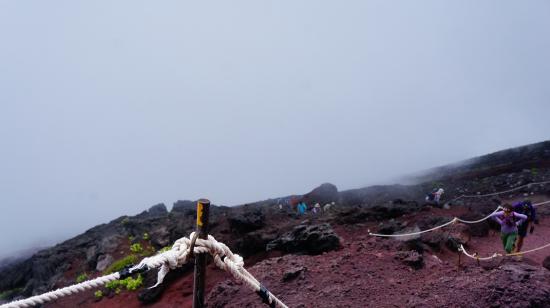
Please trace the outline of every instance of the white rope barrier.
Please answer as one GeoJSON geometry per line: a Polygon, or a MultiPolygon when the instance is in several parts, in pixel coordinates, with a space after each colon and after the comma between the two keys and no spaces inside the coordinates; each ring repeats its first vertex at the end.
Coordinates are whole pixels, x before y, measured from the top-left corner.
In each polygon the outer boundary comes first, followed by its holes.
{"type": "MultiPolygon", "coordinates": [[[[453,223],[457,221],[463,223],[470,224],[474,224],[479,223],[488,219],[495,213],[503,208],[499,205],[492,213],[478,220],[472,221],[465,220],[455,217],[450,221],[446,223],[439,226],[434,227],[430,229],[416,232],[408,233],[388,234],[371,233],[369,229],[368,233],[370,236],[385,237],[398,237],[413,236],[437,230],[453,223]]],[[[544,182],[540,182],[527,184],[507,191],[499,192],[493,194],[477,195],[462,195],[448,202],[451,202],[463,197],[469,198],[470,197],[484,197],[492,195],[500,194],[508,192],[532,185],[541,185],[545,184],[550,183],[550,181],[546,181],[544,182]]],[[[550,203],[550,200],[548,201],[532,204],[535,206],[545,205],[550,203]]]]}
{"type": "Polygon", "coordinates": [[[480,257],[476,255],[478,254],[471,254],[467,252],[463,245],[460,245],[459,249],[458,250],[468,257],[474,259],[484,261],[493,259],[499,257],[509,257],[518,256],[530,253],[544,249],[550,247],[550,243],[549,243],[542,246],[529,250],[519,252],[503,254],[495,253],[493,255],[486,257],[480,257]]]}
{"type": "Polygon", "coordinates": [[[439,226],[433,227],[433,228],[421,231],[409,233],[388,234],[371,233],[369,230],[368,235],[372,236],[381,237],[394,237],[413,236],[418,235],[436,230],[444,227],[453,223],[457,221],[456,217],[450,221],[446,223],[439,226]]]}
{"type": "Polygon", "coordinates": [[[487,257],[480,257],[476,255],[478,254],[471,254],[467,252],[463,245],[460,245],[459,249],[459,253],[460,252],[464,253],[467,257],[477,260],[481,260],[484,261],[493,259],[497,257],[502,256],[501,254],[495,253],[491,256],[487,257]]]}
{"type": "MultiPolygon", "coordinates": [[[[152,288],[160,284],[169,271],[182,266],[189,261],[191,242],[190,238],[194,237],[194,231],[189,238],[184,237],[177,240],[172,247],[172,249],[144,259],[137,265],[125,270],[123,274],[119,272],[49,292],[43,294],[1,305],[0,308],[19,308],[30,307],[52,301],[62,297],[102,286],[107,283],[115,280],[122,279],[135,273],[155,268],[160,268],[157,278],[157,282],[152,288]]],[[[263,301],[271,307],[289,308],[283,302],[271,293],[244,268],[244,262],[242,257],[232,252],[226,245],[215,240],[210,234],[207,240],[197,238],[193,250],[193,254],[200,254],[207,253],[212,255],[217,266],[233,275],[234,278],[245,283],[261,297],[263,301]]]]}
{"type": "Polygon", "coordinates": [[[493,212],[485,217],[482,218],[478,220],[472,221],[464,220],[457,217],[456,216],[457,221],[468,224],[474,224],[479,223],[490,218],[493,214],[499,211],[499,210],[503,208],[500,206],[498,206],[493,212]]]}
{"type": "MultiPolygon", "coordinates": [[[[450,221],[441,225],[434,227],[433,228],[421,231],[409,233],[387,234],[371,233],[369,229],[368,234],[372,236],[383,237],[396,237],[413,236],[433,231],[447,226],[455,222],[460,222],[468,224],[474,224],[479,223],[490,218],[493,214],[500,210],[501,208],[499,205],[492,213],[481,219],[473,221],[464,220],[457,217],[455,217],[450,221]]],[[[550,201],[547,202],[550,203],[550,201]]]]}
{"type": "Polygon", "coordinates": [[[505,191],[503,191],[492,193],[487,194],[469,195],[461,195],[455,198],[448,202],[452,202],[458,200],[462,198],[479,198],[493,196],[507,193],[522,189],[523,188],[528,187],[534,185],[541,185],[550,184],[550,181],[544,181],[540,182],[535,182],[516,187],[505,191]]]}
{"type": "Polygon", "coordinates": [[[109,282],[120,279],[120,275],[118,272],[109,275],[90,280],[74,285],[66,287],[40,295],[8,303],[0,306],[2,308],[9,308],[32,307],[43,304],[50,301],[56,300],[59,298],[84,291],[90,289],[99,287],[104,285],[109,282]]]}

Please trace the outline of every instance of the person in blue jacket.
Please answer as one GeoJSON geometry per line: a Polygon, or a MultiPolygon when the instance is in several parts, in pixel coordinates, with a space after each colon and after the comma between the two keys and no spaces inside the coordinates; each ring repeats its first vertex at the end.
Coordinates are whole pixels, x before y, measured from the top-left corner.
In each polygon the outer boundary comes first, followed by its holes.
{"type": "Polygon", "coordinates": [[[524,239],[527,235],[527,229],[531,235],[534,231],[534,225],[531,223],[537,224],[539,223],[536,217],[536,208],[532,204],[530,200],[526,200],[518,202],[513,204],[513,211],[517,213],[522,214],[527,216],[527,220],[522,223],[518,226],[518,236],[515,247],[515,252],[520,252],[524,241],[524,239]]]}
{"type": "Polygon", "coordinates": [[[303,201],[298,204],[298,211],[300,215],[301,213],[301,215],[305,213],[307,209],[307,206],[303,201]]]}

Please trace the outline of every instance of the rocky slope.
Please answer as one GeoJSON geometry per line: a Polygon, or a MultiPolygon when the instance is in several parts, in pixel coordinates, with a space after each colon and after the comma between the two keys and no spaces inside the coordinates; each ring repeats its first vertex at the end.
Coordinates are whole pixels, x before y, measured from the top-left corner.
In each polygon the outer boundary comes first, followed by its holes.
{"type": "MultiPolygon", "coordinates": [[[[491,253],[500,248],[490,222],[469,226],[454,226],[452,230],[431,233],[403,242],[366,236],[369,229],[387,233],[428,228],[447,221],[455,215],[470,219],[479,218],[496,208],[491,198],[476,198],[455,202],[449,210],[433,209],[424,205],[424,194],[435,186],[446,188],[444,199],[449,200],[462,194],[486,193],[505,190],[534,182],[550,181],[550,141],[538,144],[491,154],[458,165],[435,169],[428,181],[413,185],[376,186],[339,192],[333,184],[324,184],[305,195],[289,196],[282,199],[302,198],[307,204],[337,202],[329,211],[316,215],[310,212],[299,217],[288,203],[279,209],[280,198],[228,208],[213,206],[211,212],[211,233],[235,252],[244,256],[246,265],[272,291],[292,307],[329,307],[376,306],[383,307],[492,306],[541,307],[550,306],[550,279],[548,271],[541,264],[550,251],[540,251],[519,262],[513,260],[481,267],[474,262],[464,261],[463,268],[457,271],[456,241],[461,242],[479,253],[491,253]],[[533,295],[519,300],[514,296],[516,291],[533,295]],[[528,285],[537,285],[536,291],[524,292],[528,285]]],[[[124,260],[134,261],[168,245],[193,231],[195,219],[195,202],[178,200],[170,211],[161,203],[136,216],[125,216],[95,227],[78,236],[0,270],[0,301],[24,297],[74,283],[77,278],[99,276],[124,260]]],[[[158,307],[189,306],[192,280],[190,266],[170,274],[163,285],[151,291],[142,287],[136,292],[122,291],[117,295],[104,289],[104,296],[97,298],[92,291],[58,301],[50,307],[129,307],[147,304],[158,307]]],[[[227,275],[211,267],[208,282],[208,304],[212,307],[263,306],[255,294],[228,279],[227,275]]],[[[504,202],[528,197],[540,201],[550,199],[550,185],[528,187],[502,196],[504,202]]],[[[527,238],[526,246],[544,242],[544,237],[550,238],[550,221],[544,217],[550,212],[550,206],[541,208],[542,222],[531,243],[527,238]]],[[[153,285],[157,273],[149,273],[144,276],[144,286],[153,285]]]]}

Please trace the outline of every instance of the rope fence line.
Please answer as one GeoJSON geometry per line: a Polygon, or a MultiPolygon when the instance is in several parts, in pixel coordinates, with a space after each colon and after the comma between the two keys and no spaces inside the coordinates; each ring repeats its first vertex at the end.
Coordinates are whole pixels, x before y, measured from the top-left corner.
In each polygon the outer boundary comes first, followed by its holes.
{"type": "Polygon", "coordinates": [[[468,253],[462,244],[457,251],[461,252],[468,257],[477,260],[485,261],[500,257],[509,257],[518,256],[530,253],[550,247],[550,243],[549,243],[542,246],[532,249],[524,251],[513,253],[502,254],[498,253],[494,253],[493,255],[486,257],[479,257],[476,253],[472,254],[468,253]]]}
{"type": "MultiPolygon", "coordinates": [[[[398,237],[413,236],[433,231],[447,226],[452,224],[456,222],[460,222],[468,224],[474,224],[479,223],[490,218],[491,216],[502,208],[501,206],[498,206],[492,213],[481,219],[474,221],[463,220],[457,217],[455,217],[450,221],[441,225],[429,229],[416,232],[409,233],[387,234],[371,233],[369,229],[368,234],[368,235],[372,236],[381,237],[398,237]]],[[[547,202],[550,203],[550,201],[547,202]]]]}
{"type": "MultiPolygon", "coordinates": [[[[194,231],[189,238],[185,237],[178,239],[174,244],[170,250],[143,259],[139,264],[116,273],[111,274],[42,294],[25,299],[15,301],[0,306],[0,308],[20,308],[31,307],[51,301],[66,296],[102,286],[109,282],[131,276],[132,274],[144,272],[153,269],[160,268],[157,277],[157,283],[150,288],[158,286],[163,280],[167,273],[171,270],[182,266],[189,261],[191,252],[191,242],[190,238],[194,238],[194,231]]],[[[194,244],[192,254],[203,254],[207,253],[213,256],[215,264],[220,268],[231,274],[235,279],[244,283],[259,295],[263,302],[273,308],[277,307],[288,308],[283,302],[270,292],[251,274],[244,267],[244,262],[242,257],[234,253],[224,244],[219,242],[212,236],[208,234],[208,240],[197,238],[194,244]]]]}
{"type": "Polygon", "coordinates": [[[0,306],[2,308],[11,308],[28,307],[32,307],[43,304],[50,301],[56,300],[59,298],[78,293],[90,289],[100,287],[112,281],[117,280],[122,278],[118,272],[112,274],[100,277],[90,280],[74,285],[58,289],[57,290],[42,294],[42,295],[20,300],[5,304],[0,306]]]}
{"type": "Polygon", "coordinates": [[[388,234],[371,233],[369,229],[368,234],[368,235],[372,236],[381,237],[398,237],[413,236],[437,230],[451,224],[455,223],[457,220],[456,216],[455,218],[448,222],[439,226],[434,227],[430,229],[409,233],[388,234]]]}
{"type": "MultiPolygon", "coordinates": [[[[472,221],[465,220],[455,217],[450,221],[441,225],[429,229],[416,232],[408,233],[389,234],[385,234],[373,233],[368,230],[368,235],[372,236],[381,237],[402,237],[419,235],[425,233],[433,231],[445,227],[458,221],[459,222],[469,224],[474,224],[479,223],[488,219],[495,213],[503,208],[499,205],[492,213],[478,220],[472,221]]],[[[542,185],[549,184],[550,181],[546,181],[540,182],[531,183],[524,185],[505,191],[498,192],[489,194],[479,195],[462,195],[446,203],[450,203],[464,197],[465,198],[484,197],[501,194],[517,190],[526,187],[533,185],[542,185]]],[[[550,200],[542,202],[533,204],[535,206],[545,205],[550,203],[550,200]]]]}
{"type": "Polygon", "coordinates": [[[471,195],[466,195],[464,194],[457,197],[447,202],[447,203],[451,203],[462,198],[479,198],[493,196],[515,191],[527,187],[534,185],[541,185],[550,184],[550,181],[543,181],[541,182],[535,182],[516,187],[511,189],[499,192],[491,193],[487,194],[471,195]]]}

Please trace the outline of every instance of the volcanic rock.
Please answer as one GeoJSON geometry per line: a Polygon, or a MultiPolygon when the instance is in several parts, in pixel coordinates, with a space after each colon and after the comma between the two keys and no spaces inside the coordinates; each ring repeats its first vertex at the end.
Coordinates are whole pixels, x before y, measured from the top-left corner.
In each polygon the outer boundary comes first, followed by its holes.
{"type": "Polygon", "coordinates": [[[294,267],[289,269],[284,272],[282,280],[283,282],[287,282],[296,278],[305,272],[308,269],[305,267],[294,267]]]}
{"type": "Polygon", "coordinates": [[[109,254],[105,254],[107,255],[101,255],[97,260],[96,270],[100,272],[103,272],[114,260],[114,258],[109,254]]]}
{"type": "Polygon", "coordinates": [[[300,253],[312,255],[316,255],[324,252],[338,249],[340,246],[340,239],[329,224],[326,223],[322,224],[308,226],[306,225],[300,225],[296,227],[291,231],[285,234],[280,238],[270,242],[267,246],[267,251],[276,250],[291,253],[300,253]]]}
{"type": "Polygon", "coordinates": [[[395,258],[399,260],[405,264],[416,270],[420,269],[424,266],[424,262],[422,254],[421,254],[416,251],[412,250],[410,251],[400,251],[395,254],[395,258]]]}
{"type": "Polygon", "coordinates": [[[308,204],[312,204],[317,203],[324,204],[338,201],[339,196],[337,187],[335,185],[328,183],[324,183],[310,192],[304,195],[303,200],[308,204]]]}
{"type": "Polygon", "coordinates": [[[256,210],[254,211],[239,213],[231,216],[228,220],[231,229],[236,231],[240,233],[245,233],[253,231],[262,228],[265,224],[265,217],[264,213],[260,210],[256,210]]]}

